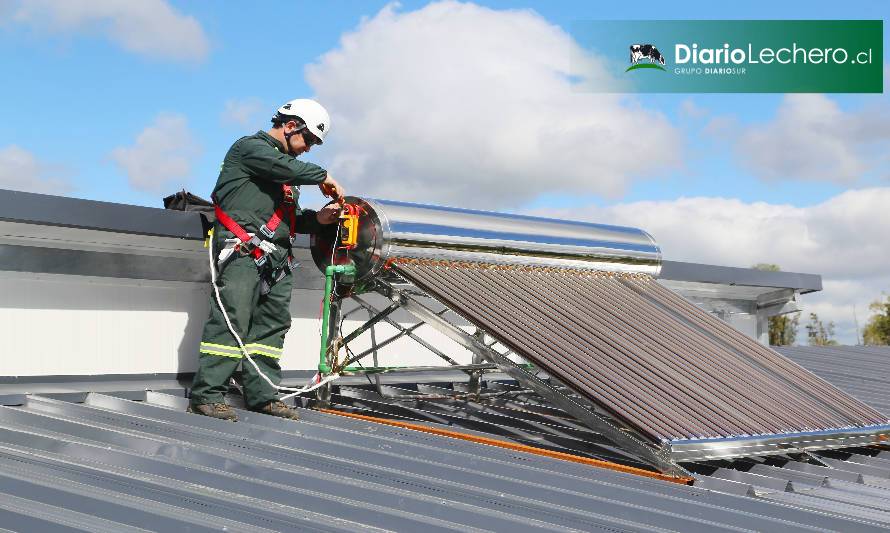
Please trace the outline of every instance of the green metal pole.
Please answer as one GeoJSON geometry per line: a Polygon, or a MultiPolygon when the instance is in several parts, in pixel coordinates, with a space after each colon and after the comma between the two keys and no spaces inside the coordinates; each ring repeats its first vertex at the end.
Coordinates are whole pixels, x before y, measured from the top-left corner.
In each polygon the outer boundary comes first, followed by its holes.
{"type": "Polygon", "coordinates": [[[319,373],[323,375],[331,373],[331,368],[327,360],[327,356],[329,340],[329,317],[333,286],[334,275],[339,274],[354,275],[356,271],[354,264],[349,264],[345,265],[330,265],[325,268],[325,291],[323,303],[321,340],[318,369],[319,373]]]}

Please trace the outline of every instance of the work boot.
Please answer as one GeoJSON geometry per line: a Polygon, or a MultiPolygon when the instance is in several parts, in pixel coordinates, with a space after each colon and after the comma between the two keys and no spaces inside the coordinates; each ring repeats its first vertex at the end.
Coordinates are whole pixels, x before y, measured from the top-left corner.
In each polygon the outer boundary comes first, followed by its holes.
{"type": "Polygon", "coordinates": [[[299,415],[296,410],[289,407],[283,402],[278,400],[273,400],[266,404],[253,410],[257,412],[261,413],[293,420],[299,420],[299,415]]]}
{"type": "Polygon", "coordinates": [[[225,403],[219,402],[221,403],[215,403],[195,405],[189,405],[187,412],[235,422],[237,421],[237,414],[225,403]]]}

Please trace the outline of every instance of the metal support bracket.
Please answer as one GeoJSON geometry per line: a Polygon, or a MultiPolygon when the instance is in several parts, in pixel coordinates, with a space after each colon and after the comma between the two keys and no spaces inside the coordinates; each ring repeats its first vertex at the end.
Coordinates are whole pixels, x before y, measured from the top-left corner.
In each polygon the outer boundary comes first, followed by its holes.
{"type": "MultiPolygon", "coordinates": [[[[472,394],[479,395],[481,392],[481,372],[474,372],[470,374],[468,386],[468,391],[472,394]]],[[[474,337],[479,343],[484,344],[484,333],[481,329],[477,328],[474,337]]],[[[472,361],[475,365],[484,362],[483,357],[474,351],[472,361]]]]}
{"type": "MultiPolygon", "coordinates": [[[[348,366],[363,358],[377,349],[381,348],[395,341],[404,336],[407,336],[452,366],[459,366],[459,363],[452,359],[446,354],[418,336],[412,333],[425,323],[423,321],[407,328],[386,316],[382,318],[386,323],[398,330],[397,334],[383,341],[375,346],[347,360],[344,366],[348,366]]],[[[352,299],[363,308],[373,313],[380,314],[381,312],[374,306],[358,296],[353,295],[352,299]]],[[[394,303],[395,306],[398,307],[398,303],[394,303]]],[[[443,314],[447,309],[439,314],[443,314]]]]}
{"type": "Polygon", "coordinates": [[[347,344],[371,328],[377,323],[387,318],[388,316],[399,308],[399,303],[393,303],[382,311],[377,312],[375,316],[372,317],[366,322],[344,337],[340,343],[344,345],[347,344]]]}

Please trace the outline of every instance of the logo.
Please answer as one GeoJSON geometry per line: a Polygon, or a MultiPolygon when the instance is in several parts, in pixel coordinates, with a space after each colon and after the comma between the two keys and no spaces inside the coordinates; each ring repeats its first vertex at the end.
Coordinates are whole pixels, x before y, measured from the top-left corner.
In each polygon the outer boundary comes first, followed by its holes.
{"type": "Polygon", "coordinates": [[[667,70],[661,66],[665,64],[665,58],[653,44],[632,44],[630,47],[630,58],[631,66],[626,69],[626,72],[642,68],[657,69],[663,71],[667,70]],[[648,58],[649,63],[640,63],[644,58],[648,58]]]}
{"type": "Polygon", "coordinates": [[[283,104],[282,109],[290,110],[291,109],[291,105],[292,104],[288,103],[284,105],[283,104]]]}
{"type": "Polygon", "coordinates": [[[577,83],[579,89],[596,93],[680,93],[867,93],[880,94],[889,92],[886,73],[887,47],[884,30],[886,20],[577,20],[570,27],[581,51],[571,54],[572,72],[589,83],[577,83]],[[614,75],[600,82],[602,68],[614,75]],[[587,53],[602,60],[591,62],[587,53]]]}
{"type": "Polygon", "coordinates": [[[324,123],[319,123],[317,126],[317,128],[318,130],[323,132],[325,128],[324,123]]]}

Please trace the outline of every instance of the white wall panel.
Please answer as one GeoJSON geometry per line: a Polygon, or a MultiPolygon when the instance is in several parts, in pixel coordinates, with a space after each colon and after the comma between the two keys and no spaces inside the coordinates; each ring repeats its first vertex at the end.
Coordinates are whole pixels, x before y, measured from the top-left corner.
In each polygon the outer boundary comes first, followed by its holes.
{"type": "MultiPolygon", "coordinates": [[[[208,313],[209,286],[202,283],[166,282],[7,272],[0,272],[0,323],[5,346],[0,363],[0,376],[125,374],[190,372],[196,368],[198,342],[208,313]]],[[[309,370],[317,367],[320,336],[320,306],[322,291],[298,289],[294,291],[291,308],[292,328],[286,340],[282,366],[285,370],[309,370]]],[[[408,338],[402,338],[381,353],[380,363],[384,365],[433,365],[443,363],[440,359],[408,338]]],[[[470,362],[470,355],[445,337],[424,326],[416,332],[462,363],[470,362]]],[[[393,334],[396,328],[383,324],[374,328],[379,341],[393,334]]],[[[367,333],[352,345],[353,351],[368,348],[370,337],[367,333]]],[[[410,325],[413,321],[407,314],[395,313],[393,319],[410,325]]],[[[349,333],[360,321],[345,322],[344,330],[349,333]]],[[[373,302],[383,308],[386,302],[380,298],[373,302]]],[[[365,319],[368,313],[360,312],[355,318],[365,319]]]]}
{"type": "Polygon", "coordinates": [[[190,283],[156,282],[68,276],[4,273],[0,279],[0,318],[8,348],[0,365],[0,374],[17,376],[30,375],[169,373],[194,369],[193,360],[203,320],[207,312],[207,289],[200,284],[190,283]]]}

